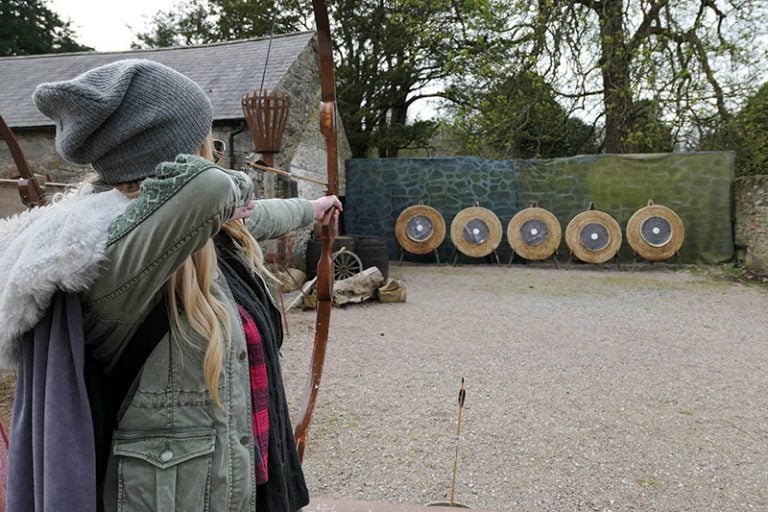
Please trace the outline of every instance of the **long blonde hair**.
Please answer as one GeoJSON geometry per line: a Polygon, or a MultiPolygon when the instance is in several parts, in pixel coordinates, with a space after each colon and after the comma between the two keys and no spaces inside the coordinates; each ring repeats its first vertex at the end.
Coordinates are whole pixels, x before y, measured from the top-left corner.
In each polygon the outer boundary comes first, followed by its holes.
{"type": "MultiPolygon", "coordinates": [[[[231,336],[232,319],[227,308],[212,292],[213,281],[218,265],[216,250],[212,239],[209,239],[203,247],[185,260],[181,266],[167,281],[170,312],[176,328],[183,339],[189,341],[181,317],[180,306],[184,313],[190,328],[202,338],[206,340],[203,369],[204,378],[214,403],[221,405],[218,389],[226,346],[231,336]]],[[[263,253],[258,243],[240,220],[231,220],[222,225],[222,229],[230,235],[241,252],[245,261],[254,272],[261,272],[269,276],[263,263],[263,253]]],[[[213,162],[212,137],[210,133],[199,150],[199,155],[213,162]]],[[[129,196],[138,194],[138,186],[135,191],[128,188],[120,189],[129,196]]]]}

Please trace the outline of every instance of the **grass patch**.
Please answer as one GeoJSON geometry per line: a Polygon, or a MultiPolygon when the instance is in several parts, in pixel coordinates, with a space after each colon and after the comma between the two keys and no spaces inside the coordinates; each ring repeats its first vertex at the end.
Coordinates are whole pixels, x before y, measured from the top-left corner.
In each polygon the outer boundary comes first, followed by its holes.
{"type": "Polygon", "coordinates": [[[701,274],[713,280],[724,282],[739,283],[747,285],[753,285],[759,288],[768,290],[768,276],[763,275],[752,272],[740,266],[729,264],[722,264],[724,265],[695,266],[690,269],[692,274],[701,274]]]}
{"type": "Polygon", "coordinates": [[[359,424],[357,420],[347,419],[344,416],[337,413],[333,413],[326,417],[318,417],[316,420],[316,426],[318,434],[325,434],[342,429],[349,429],[358,428],[359,424]]]}
{"type": "Polygon", "coordinates": [[[646,479],[636,478],[635,481],[638,486],[645,488],[661,488],[663,484],[659,481],[654,479],[646,479]]]}

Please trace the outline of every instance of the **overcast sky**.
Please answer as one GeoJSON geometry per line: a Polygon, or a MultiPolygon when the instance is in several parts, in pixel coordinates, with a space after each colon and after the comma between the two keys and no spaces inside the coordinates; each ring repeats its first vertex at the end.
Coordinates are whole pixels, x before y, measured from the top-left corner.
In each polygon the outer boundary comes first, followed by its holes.
{"type": "Polygon", "coordinates": [[[72,21],[77,36],[76,40],[80,43],[94,48],[99,51],[122,51],[130,49],[130,44],[134,40],[133,33],[142,30],[146,22],[159,10],[168,10],[177,2],[173,0],[50,0],[48,5],[64,19],[72,21]]]}
{"type": "MultiPolygon", "coordinates": [[[[78,42],[102,52],[130,50],[130,44],[135,39],[133,34],[144,29],[145,24],[158,10],[170,10],[179,0],[49,0],[48,4],[64,20],[70,20],[78,42]]],[[[435,112],[433,102],[426,100],[421,100],[409,110],[409,118],[428,119],[434,116],[435,112]]]]}

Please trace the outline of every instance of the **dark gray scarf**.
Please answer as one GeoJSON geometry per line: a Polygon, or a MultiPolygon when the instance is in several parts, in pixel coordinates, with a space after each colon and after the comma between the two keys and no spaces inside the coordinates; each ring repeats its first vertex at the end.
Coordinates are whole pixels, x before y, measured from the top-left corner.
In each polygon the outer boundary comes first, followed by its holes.
{"type": "Polygon", "coordinates": [[[238,249],[228,234],[221,232],[215,238],[220,269],[225,277],[237,303],[247,311],[257,325],[262,341],[269,385],[269,444],[268,481],[257,490],[257,509],[261,512],[293,512],[308,504],[309,497],[295,445],[282,378],[279,349],[282,344],[283,333],[280,313],[272,302],[262,279],[254,275],[243,260],[238,249]]]}

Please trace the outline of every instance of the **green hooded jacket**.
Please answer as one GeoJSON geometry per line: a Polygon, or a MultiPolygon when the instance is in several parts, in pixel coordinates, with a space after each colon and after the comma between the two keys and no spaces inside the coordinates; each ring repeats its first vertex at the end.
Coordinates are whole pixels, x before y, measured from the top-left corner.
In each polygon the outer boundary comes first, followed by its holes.
{"type": "MultiPolygon", "coordinates": [[[[204,381],[203,360],[206,342],[191,330],[182,311],[181,323],[186,334],[181,337],[174,320],[147,360],[133,389],[124,402],[113,443],[104,484],[104,503],[106,511],[256,511],[253,434],[252,429],[249,368],[245,339],[238,312],[225,278],[217,271],[212,286],[213,295],[226,306],[231,320],[231,338],[227,341],[219,384],[220,406],[214,404],[204,381]]],[[[181,155],[172,163],[160,164],[156,177],[145,180],[139,195],[110,225],[103,270],[88,291],[82,293],[85,334],[93,355],[108,367],[114,364],[146,316],[163,297],[164,284],[188,256],[199,250],[252,194],[252,182],[246,174],[220,168],[197,156],[181,155]]],[[[257,240],[271,239],[312,223],[314,213],[310,202],[302,199],[272,199],[259,201],[246,225],[257,240]]]]}

